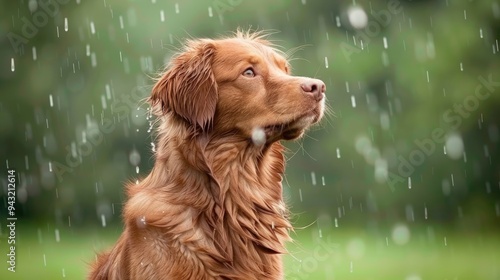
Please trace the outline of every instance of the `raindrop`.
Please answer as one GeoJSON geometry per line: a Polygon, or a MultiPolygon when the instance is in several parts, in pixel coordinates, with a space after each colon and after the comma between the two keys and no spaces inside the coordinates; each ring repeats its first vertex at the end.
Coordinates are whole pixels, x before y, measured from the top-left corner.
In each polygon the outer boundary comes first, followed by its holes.
{"type": "Polygon", "coordinates": [[[311,172],[311,178],[313,187],[314,186],[316,185],[316,176],[315,172],[311,172]]]}
{"type": "Polygon", "coordinates": [[[136,220],[136,223],[139,228],[145,228],[146,226],[146,220],[145,216],[140,216],[142,217],[138,217],[136,220]]]}
{"type": "Polygon", "coordinates": [[[103,110],[107,109],[107,105],[106,101],[105,96],[101,95],[101,103],[103,110]]]}
{"type": "Polygon", "coordinates": [[[299,190],[299,198],[302,203],[303,201],[302,192],[300,188],[299,190]]]}
{"type": "Polygon", "coordinates": [[[103,214],[101,214],[101,221],[102,227],[106,227],[106,216],[103,214]]]}
{"type": "Polygon", "coordinates": [[[64,29],[66,33],[68,30],[68,20],[66,16],[64,19],[64,29]]]}
{"type": "Polygon", "coordinates": [[[338,220],[336,217],[334,220],[334,225],[337,229],[339,225],[338,224],[338,220]]]}
{"type": "Polygon", "coordinates": [[[444,237],[444,246],[447,246],[447,239],[448,238],[444,237]]]}
{"type": "Polygon", "coordinates": [[[428,211],[426,206],[424,206],[424,219],[427,220],[428,218],[428,211]]]}
{"type": "Polygon", "coordinates": [[[341,158],[340,149],[338,148],[336,148],[336,152],[337,158],[341,158]]]}
{"type": "Polygon", "coordinates": [[[175,3],[175,13],[178,14],[180,13],[179,4],[177,3],[175,3]]]}
{"type": "Polygon", "coordinates": [[[483,38],[483,31],[481,27],[479,31],[480,33],[480,38],[483,38]]]}
{"type": "Polygon", "coordinates": [[[326,177],[322,176],[322,185],[325,186],[325,178],[326,177]]]}
{"type": "Polygon", "coordinates": [[[58,242],[59,244],[60,240],[60,233],[58,229],[55,229],[55,238],[56,242],[58,242]]]}
{"type": "Polygon", "coordinates": [[[15,70],[15,63],[14,58],[11,58],[11,71],[14,72],[15,70]]]}
{"type": "Polygon", "coordinates": [[[429,83],[430,81],[429,75],[429,71],[426,71],[427,82],[429,83]]]}
{"type": "Polygon", "coordinates": [[[451,186],[454,186],[454,176],[455,175],[451,174],[451,186]]]}
{"type": "Polygon", "coordinates": [[[325,55],[325,68],[328,68],[329,64],[328,66],[328,59],[325,55]]]}
{"type": "Polygon", "coordinates": [[[95,34],[95,26],[93,20],[92,22],[91,20],[90,25],[91,34],[95,34]]]}
{"type": "Polygon", "coordinates": [[[337,27],[341,27],[341,23],[340,18],[339,16],[336,16],[336,25],[337,27]]]}
{"type": "Polygon", "coordinates": [[[135,168],[136,170],[137,175],[139,172],[139,166],[135,166],[137,167],[135,168]]]}
{"type": "Polygon", "coordinates": [[[355,96],[353,95],[351,95],[351,103],[353,108],[356,108],[356,103],[355,96]]]}
{"type": "Polygon", "coordinates": [[[353,263],[351,260],[350,265],[350,273],[354,272],[353,271],[353,263]]]}
{"type": "Polygon", "coordinates": [[[368,22],[368,17],[364,9],[359,6],[350,6],[347,11],[348,19],[352,27],[356,29],[361,29],[366,27],[368,22]]]}
{"type": "Polygon", "coordinates": [[[50,160],[48,164],[49,168],[49,172],[53,172],[52,168],[52,164],[50,160]]]}
{"type": "Polygon", "coordinates": [[[267,140],[265,130],[259,127],[257,127],[252,130],[252,134],[251,138],[253,143],[257,146],[261,146],[265,144],[267,140]]]}
{"type": "Polygon", "coordinates": [[[411,189],[412,185],[411,181],[411,177],[408,177],[408,188],[411,189]]]}
{"type": "Polygon", "coordinates": [[[134,149],[130,152],[129,157],[129,162],[132,164],[130,165],[136,166],[140,164],[141,158],[140,153],[135,149],[134,149]]]}
{"type": "Polygon", "coordinates": [[[464,68],[463,70],[463,64],[464,63],[460,62],[460,69],[463,73],[464,68]]]}
{"type": "Polygon", "coordinates": [[[392,231],[392,239],[395,244],[400,245],[404,245],[408,243],[410,239],[410,231],[408,227],[404,224],[399,224],[395,225],[392,231]]]}
{"type": "Polygon", "coordinates": [[[59,26],[56,26],[56,36],[59,38],[60,37],[59,26]]]}
{"type": "Polygon", "coordinates": [[[53,107],[53,98],[52,94],[49,94],[49,101],[50,107],[53,107]]]}
{"type": "Polygon", "coordinates": [[[160,13],[160,21],[163,22],[165,21],[164,10],[161,10],[160,13]]]}
{"type": "Polygon", "coordinates": [[[94,69],[97,65],[96,54],[93,52],[91,54],[91,65],[94,69]]]}
{"type": "Polygon", "coordinates": [[[65,278],[66,277],[65,270],[63,267],[62,272],[62,277],[65,278]]]}
{"type": "Polygon", "coordinates": [[[464,151],[464,144],[462,139],[460,135],[456,133],[455,133],[448,135],[448,136],[445,143],[445,154],[446,154],[452,159],[458,159],[463,155],[464,151]]]}
{"type": "Polygon", "coordinates": [[[90,50],[90,45],[88,44],[86,44],[86,56],[90,56],[91,55],[90,50]]]}
{"type": "Polygon", "coordinates": [[[467,13],[465,9],[464,12],[464,19],[467,20],[467,13]]]}
{"type": "Polygon", "coordinates": [[[32,56],[34,61],[38,60],[37,59],[37,53],[36,48],[34,45],[32,48],[32,56]]]}
{"type": "Polygon", "coordinates": [[[43,261],[45,268],[47,264],[46,261],[46,256],[47,255],[43,254],[43,261]]]}
{"type": "Polygon", "coordinates": [[[108,84],[105,85],[106,98],[109,100],[111,99],[111,92],[110,85],[108,84]]]}
{"type": "Polygon", "coordinates": [[[208,11],[209,17],[213,17],[213,12],[212,7],[208,7],[208,11]]]}
{"type": "Polygon", "coordinates": [[[124,29],[124,25],[123,16],[119,16],[120,29],[124,29]]]}
{"type": "Polygon", "coordinates": [[[388,48],[387,37],[384,36],[383,39],[383,45],[386,50],[388,48]]]}
{"type": "Polygon", "coordinates": [[[346,92],[349,93],[350,91],[349,84],[346,80],[345,84],[346,86],[346,92]]]}
{"type": "Polygon", "coordinates": [[[28,7],[31,13],[35,12],[37,10],[38,6],[37,0],[29,0],[28,5],[28,7]]]}

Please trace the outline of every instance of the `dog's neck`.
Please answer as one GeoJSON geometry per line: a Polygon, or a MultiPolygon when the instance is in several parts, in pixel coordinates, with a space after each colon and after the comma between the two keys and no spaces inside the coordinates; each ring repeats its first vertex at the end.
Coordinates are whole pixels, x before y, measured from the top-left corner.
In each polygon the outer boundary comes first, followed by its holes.
{"type": "MultiPolygon", "coordinates": [[[[162,176],[169,187],[168,203],[175,203],[192,209],[196,216],[193,220],[206,221],[207,225],[193,225],[201,227],[213,242],[214,249],[232,266],[239,266],[241,270],[266,271],[261,267],[255,267],[264,264],[240,263],[246,260],[261,259],[263,263],[269,260],[267,255],[285,253],[285,243],[289,238],[288,231],[291,227],[287,217],[287,211],[282,200],[282,179],[284,168],[283,146],[277,142],[258,147],[248,140],[234,136],[202,135],[192,136],[188,130],[177,133],[168,133],[159,136],[156,162],[153,172],[166,172],[162,176]],[[186,188],[190,188],[186,197],[186,188]],[[172,182],[173,178],[180,182],[172,182]]],[[[160,133],[168,127],[161,127],[160,133]]]]}

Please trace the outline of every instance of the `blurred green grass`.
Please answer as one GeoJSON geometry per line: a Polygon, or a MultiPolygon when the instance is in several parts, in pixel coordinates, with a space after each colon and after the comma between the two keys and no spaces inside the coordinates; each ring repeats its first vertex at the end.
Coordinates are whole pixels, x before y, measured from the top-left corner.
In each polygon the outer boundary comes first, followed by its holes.
{"type": "MultiPolygon", "coordinates": [[[[467,235],[462,232],[460,235],[448,230],[444,231],[435,230],[431,237],[425,228],[411,229],[411,238],[407,244],[397,245],[392,241],[390,230],[385,233],[379,230],[377,234],[338,228],[320,234],[319,230],[310,228],[292,234],[295,241],[289,247],[290,254],[285,257],[287,279],[402,279],[406,280],[429,279],[500,279],[500,238],[497,234],[471,233],[467,235]]],[[[94,252],[109,248],[120,234],[121,229],[117,227],[83,229],[59,228],[60,241],[56,241],[55,228],[22,228],[17,230],[17,264],[15,273],[9,272],[5,261],[0,272],[0,279],[84,279],[87,271],[88,264],[94,257],[94,252]]],[[[6,242],[2,237],[2,254],[6,260],[6,242]]]]}

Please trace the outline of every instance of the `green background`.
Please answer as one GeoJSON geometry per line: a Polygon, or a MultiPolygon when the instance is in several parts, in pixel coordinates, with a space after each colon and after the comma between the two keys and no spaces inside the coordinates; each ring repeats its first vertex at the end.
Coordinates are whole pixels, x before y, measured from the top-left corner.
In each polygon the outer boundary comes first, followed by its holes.
{"type": "Polygon", "coordinates": [[[124,199],[123,184],[147,174],[153,164],[151,124],[143,98],[148,96],[155,75],[181,46],[185,38],[229,36],[238,27],[272,31],[271,40],[293,54],[291,62],[294,75],[317,77],[326,83],[329,114],[300,141],[287,144],[287,166],[284,189],[295,229],[286,260],[287,279],[500,279],[500,169],[499,160],[500,50],[500,2],[495,0],[384,1],[240,0],[188,1],[80,0],[0,1],[0,164],[2,168],[0,226],[0,279],[83,279],[95,252],[110,247],[121,232],[120,212],[124,199]],[[16,273],[7,271],[8,235],[7,170],[16,169],[16,273]],[[353,7],[362,8],[367,16],[364,28],[356,29],[350,20],[353,7]]]}

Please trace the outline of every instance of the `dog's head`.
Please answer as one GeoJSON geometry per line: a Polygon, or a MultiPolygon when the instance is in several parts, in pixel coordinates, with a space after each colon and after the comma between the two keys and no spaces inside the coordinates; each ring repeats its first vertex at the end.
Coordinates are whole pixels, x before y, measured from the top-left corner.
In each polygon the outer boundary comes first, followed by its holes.
{"type": "Polygon", "coordinates": [[[245,138],[259,137],[263,137],[265,142],[269,143],[282,139],[290,140],[300,137],[309,126],[319,121],[323,117],[325,94],[325,84],[320,80],[290,75],[290,66],[285,57],[260,35],[248,33],[238,32],[235,37],[216,40],[205,39],[188,41],[183,52],[173,58],[168,68],[155,85],[150,100],[151,104],[160,109],[162,114],[169,114],[184,120],[186,125],[204,132],[214,131],[219,134],[236,133],[245,138]]]}

